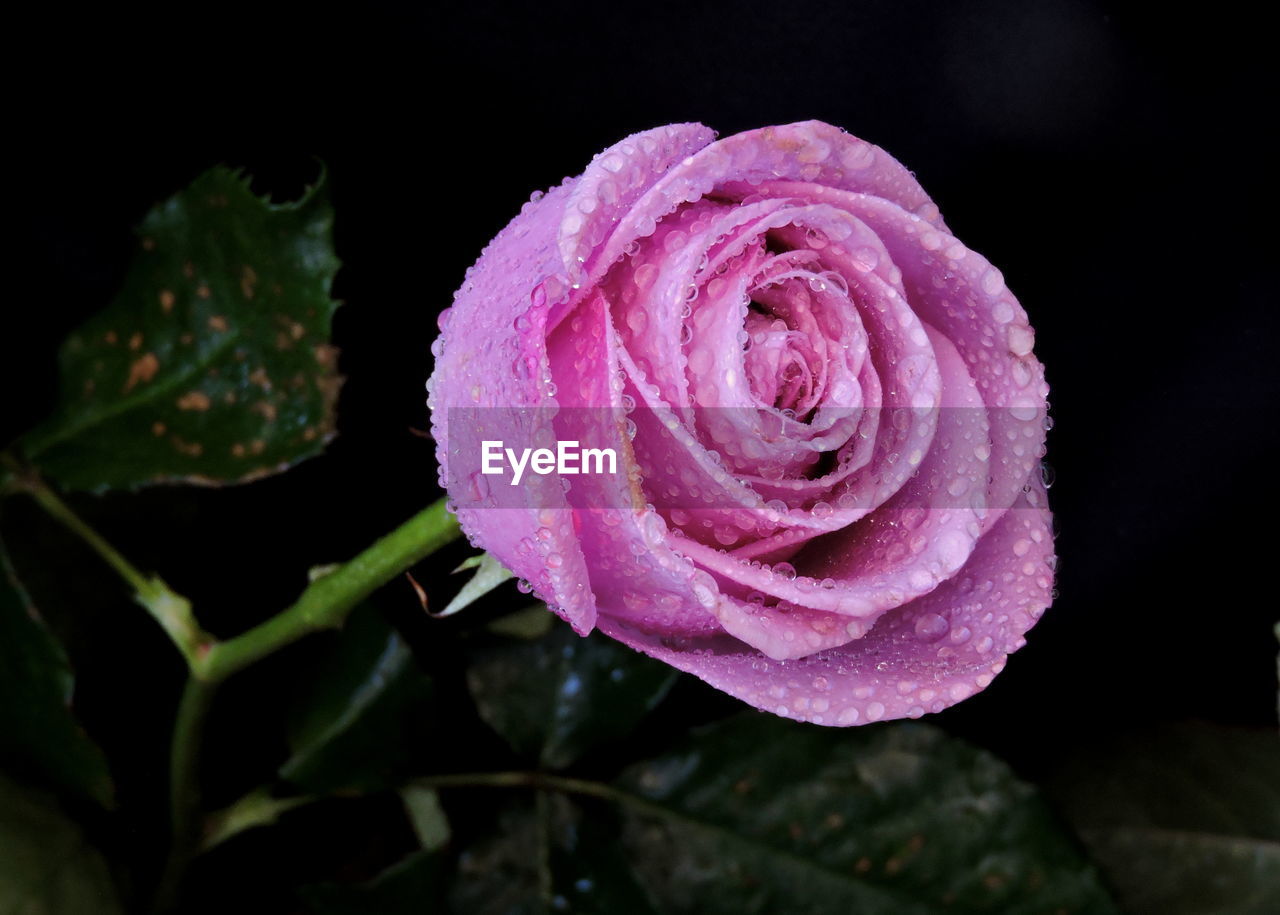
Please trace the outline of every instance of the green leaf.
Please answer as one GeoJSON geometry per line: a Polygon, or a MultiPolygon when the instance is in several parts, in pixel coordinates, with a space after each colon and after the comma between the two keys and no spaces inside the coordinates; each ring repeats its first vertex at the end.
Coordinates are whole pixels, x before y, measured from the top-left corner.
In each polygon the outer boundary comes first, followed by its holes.
{"type": "Polygon", "coordinates": [[[677,676],[670,667],[645,657],[598,633],[580,639],[567,625],[556,625],[548,636],[535,642],[503,643],[481,652],[468,671],[468,683],[481,717],[510,743],[517,753],[552,769],[565,767],[592,748],[624,736],[664,697],[677,676]]]}
{"type": "Polygon", "coordinates": [[[61,400],[52,417],[24,438],[21,449],[46,475],[73,489],[133,488],[163,482],[218,484],[247,481],[281,470],[320,451],[333,433],[333,412],[339,385],[334,348],[329,343],[331,317],[337,305],[328,294],[338,263],[331,244],[332,215],[322,178],[297,202],[279,205],[253,195],[244,177],[219,166],[149,213],[140,229],[140,247],[119,297],[70,336],[60,350],[61,400]]]}
{"type": "Polygon", "coordinates": [[[625,854],[616,841],[616,824],[597,813],[589,815],[580,807],[561,797],[551,797],[546,807],[551,811],[545,825],[549,839],[548,863],[552,893],[552,908],[584,915],[654,915],[659,911],[633,870],[625,854]]]}
{"type": "Polygon", "coordinates": [[[1052,782],[1053,793],[1127,909],[1182,915],[1208,915],[1212,913],[1272,913],[1280,910],[1280,737],[1273,732],[1187,724],[1135,735],[1084,752],[1064,766],[1052,782]]]}
{"type": "Polygon", "coordinates": [[[548,910],[550,901],[548,878],[545,869],[545,834],[531,798],[526,796],[511,796],[499,811],[495,830],[467,847],[460,856],[449,894],[450,911],[472,915],[541,915],[548,910]]]}
{"type": "Polygon", "coordinates": [[[111,915],[122,911],[107,867],[101,856],[87,841],[79,828],[44,795],[24,788],[0,775],[0,912],[24,915],[111,915]]]}
{"type": "Polygon", "coordinates": [[[496,559],[487,552],[464,561],[454,572],[475,568],[475,573],[463,586],[456,596],[440,611],[436,615],[441,617],[450,616],[462,610],[500,585],[513,577],[512,573],[496,559]]]}
{"type": "Polygon", "coordinates": [[[680,748],[628,771],[618,784],[629,798],[623,847],[642,882],[666,910],[734,913],[755,912],[822,913],[837,911],[899,915],[946,911],[1020,913],[1115,911],[1091,868],[1030,786],[1018,780],[1002,762],[931,727],[910,723],[842,731],[797,725],[755,713],[708,729],[680,748]]]}
{"type": "Polygon", "coordinates": [[[412,759],[413,737],[424,732],[429,725],[431,682],[418,668],[406,643],[370,606],[355,610],[340,633],[333,633],[310,680],[305,684],[292,710],[289,738],[292,754],[279,770],[282,778],[305,790],[320,793],[346,789],[371,791],[394,784],[412,759]]]}
{"type": "Polygon", "coordinates": [[[616,842],[616,825],[613,817],[593,818],[565,797],[542,792],[532,798],[525,795],[510,796],[500,812],[496,831],[467,849],[461,857],[450,894],[453,911],[477,915],[548,915],[555,912],[571,912],[577,915],[653,915],[658,911],[635,877],[616,842]]]}
{"type": "Polygon", "coordinates": [[[498,618],[488,623],[485,628],[493,634],[510,638],[533,641],[542,638],[548,634],[556,621],[556,617],[548,611],[545,604],[535,604],[498,618]]]}
{"type": "Polygon", "coordinates": [[[427,851],[437,851],[449,842],[451,832],[447,817],[440,804],[438,794],[434,789],[413,785],[409,785],[400,789],[400,795],[408,817],[423,849],[427,851]]]}
{"type": "Polygon", "coordinates": [[[243,796],[227,808],[206,814],[204,834],[201,850],[207,851],[245,831],[272,825],[283,815],[294,809],[310,803],[316,799],[306,796],[274,797],[268,789],[262,788],[243,796]]]}
{"type": "Polygon", "coordinates": [[[368,883],[355,885],[323,884],[300,888],[299,893],[308,910],[316,915],[415,915],[446,911],[441,901],[443,882],[443,863],[439,855],[422,851],[409,856],[368,883]]]}
{"type": "Polygon", "coordinates": [[[113,791],[105,757],[75,721],[70,708],[75,679],[61,645],[43,624],[33,603],[15,576],[2,540],[0,540],[0,761],[10,768],[40,778],[48,787],[110,805],[113,791]]]}

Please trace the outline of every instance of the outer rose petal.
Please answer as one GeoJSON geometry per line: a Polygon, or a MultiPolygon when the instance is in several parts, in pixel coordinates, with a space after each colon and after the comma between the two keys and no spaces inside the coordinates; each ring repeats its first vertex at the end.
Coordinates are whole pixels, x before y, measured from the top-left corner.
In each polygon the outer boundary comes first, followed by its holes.
{"type": "MultiPolygon", "coordinates": [[[[507,426],[477,436],[508,441],[533,441],[550,432],[548,409],[516,410],[517,406],[544,407],[553,402],[542,379],[549,376],[545,337],[546,306],[532,308],[533,298],[546,295],[543,279],[560,274],[562,263],[556,241],[565,202],[574,186],[571,180],[530,204],[495,237],[469,273],[452,306],[442,317],[435,372],[427,386],[443,486],[450,480],[450,459],[459,454],[478,455],[478,447],[463,449],[451,439],[450,408],[495,408],[490,415],[507,426]],[[521,330],[517,318],[527,323],[521,330]]],[[[592,631],[597,611],[583,552],[573,531],[571,513],[554,477],[535,477],[519,493],[526,507],[487,508],[484,478],[473,475],[474,491],[450,493],[456,503],[458,520],[471,542],[495,554],[514,574],[533,583],[541,595],[582,635],[592,631]],[[553,554],[562,558],[554,571],[546,561],[553,554]]],[[[473,435],[469,427],[451,431],[473,435]]]]}
{"type": "Polygon", "coordinates": [[[751,705],[780,715],[823,724],[849,725],[939,711],[985,688],[1005,664],[1008,655],[1025,644],[1024,636],[1050,602],[1053,558],[1052,536],[1044,489],[1036,475],[1018,501],[983,538],[962,570],[930,593],[884,616],[866,636],[838,648],[791,660],[773,661],[730,637],[682,640],[664,639],[641,633],[607,618],[600,619],[600,630],[636,649],[694,675],[751,705]]]}
{"type": "Polygon", "coordinates": [[[559,236],[559,245],[565,267],[573,279],[579,279],[603,241],[612,231],[614,223],[624,214],[678,162],[714,140],[715,132],[697,123],[668,125],[632,135],[597,155],[577,181],[565,208],[559,236]]]}
{"type": "Polygon", "coordinates": [[[773,180],[801,181],[880,196],[945,228],[937,209],[911,173],[883,150],[824,122],[809,121],[742,132],[711,144],[680,162],[636,200],[607,244],[596,266],[613,261],[625,245],[682,203],[699,200],[719,184],[731,180],[757,183],[773,180]]]}

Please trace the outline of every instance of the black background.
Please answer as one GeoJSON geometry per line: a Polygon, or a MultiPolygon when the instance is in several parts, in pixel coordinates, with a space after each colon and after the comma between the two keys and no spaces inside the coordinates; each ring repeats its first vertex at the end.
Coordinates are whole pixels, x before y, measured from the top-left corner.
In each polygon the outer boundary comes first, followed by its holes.
{"type": "MultiPolygon", "coordinates": [[[[346,557],[435,497],[432,446],[408,431],[426,426],[424,394],[436,317],[485,243],[533,192],[579,172],[593,154],[634,130],[697,119],[722,133],[816,117],[881,145],[915,172],[959,238],[997,264],[1031,316],[1052,389],[1051,500],[1059,524],[1060,597],[992,687],[935,720],[997,752],[1033,778],[1078,744],[1155,721],[1203,718],[1230,724],[1273,724],[1276,710],[1273,497],[1278,434],[1268,408],[1277,401],[1270,178],[1274,155],[1261,130],[1275,98],[1261,27],[1220,4],[1191,18],[1125,4],[1052,0],[1037,3],[537,4],[270,14],[206,10],[180,20],[43,22],[14,32],[48,47],[17,82],[8,142],[22,160],[7,170],[6,218],[20,238],[9,266],[0,365],[5,440],[45,415],[56,392],[55,349],[63,334],[115,294],[133,249],[131,230],[148,208],[218,161],[248,168],[258,190],[287,198],[328,163],[342,268],[335,333],[347,381],[332,451],[283,477],[224,492],[163,490],[75,502],[136,560],[197,599],[207,626],[226,636],[262,618],[296,594],[307,565],[346,557]]],[[[123,797],[154,798],[180,667],[162,637],[79,546],[18,505],[5,525],[29,531],[56,575],[47,600],[76,608],[55,618],[81,671],[80,708],[118,765],[123,797]]],[[[219,774],[210,790],[231,797],[254,783],[272,721],[251,711],[254,692],[283,688],[268,671],[247,675],[216,720],[210,750],[219,774]]],[[[422,618],[407,587],[383,596],[428,665],[440,663],[444,629],[422,618]]],[[[692,718],[725,708],[722,700],[691,681],[676,694],[692,718]]],[[[419,574],[428,585],[463,554],[459,547],[419,574]]]]}

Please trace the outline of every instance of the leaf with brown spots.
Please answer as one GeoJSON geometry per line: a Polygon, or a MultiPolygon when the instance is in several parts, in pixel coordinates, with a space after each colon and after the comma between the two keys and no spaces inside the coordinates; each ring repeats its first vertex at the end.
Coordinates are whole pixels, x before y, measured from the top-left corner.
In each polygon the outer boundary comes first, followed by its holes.
{"type": "MultiPolygon", "coordinates": [[[[460,851],[451,900],[454,910],[472,913],[617,913],[696,912],[700,915],[741,915],[745,913],[905,915],[988,912],[1000,915],[1114,915],[1118,910],[1074,839],[1033,788],[996,758],[925,723],[894,722],[853,729],[825,729],[753,712],[693,731],[687,738],[626,769],[613,781],[591,780],[592,763],[575,762],[572,779],[539,770],[524,782],[539,792],[501,794],[495,830],[454,834],[460,851]]],[[[547,670],[561,662],[562,642],[543,638],[547,659],[524,667],[525,677],[506,676],[527,690],[542,690],[547,670]]],[[[608,743],[598,762],[610,772],[623,752],[653,740],[652,732],[608,743]]],[[[447,792],[448,782],[425,778],[422,784],[443,790],[446,804],[463,801],[447,792]]],[[[489,778],[519,784],[522,778],[481,773],[474,784],[489,778]]]]}
{"type": "Polygon", "coordinates": [[[825,913],[832,912],[897,915],[940,912],[1047,913],[1116,912],[1097,875],[1037,793],[999,760],[928,725],[903,722],[840,731],[799,725],[755,712],[705,729],[684,744],[628,770],[616,784],[623,816],[622,848],[638,879],[664,911],[825,913]]]}
{"type": "Polygon", "coordinates": [[[282,470],[321,451],[334,432],[334,407],[341,382],[329,336],[336,303],[329,292],[339,264],[332,247],[332,214],[322,178],[299,201],[278,205],[252,194],[243,175],[217,167],[148,214],[139,231],[140,245],[121,294],[105,309],[73,333],[60,350],[61,400],[52,418],[24,438],[21,449],[47,475],[68,488],[97,491],[176,482],[217,485],[247,481],[282,470]]]}

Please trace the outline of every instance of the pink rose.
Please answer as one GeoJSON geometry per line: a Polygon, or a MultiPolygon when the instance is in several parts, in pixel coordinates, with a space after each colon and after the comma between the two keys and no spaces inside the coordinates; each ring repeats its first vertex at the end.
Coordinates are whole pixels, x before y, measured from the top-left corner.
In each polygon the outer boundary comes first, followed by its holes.
{"type": "Polygon", "coordinates": [[[442,316],[429,397],[441,471],[465,533],[522,578],[581,635],[595,628],[765,710],[826,725],[849,725],[938,711],[988,686],[1050,601],[1054,565],[1049,513],[1041,477],[1048,393],[1025,313],[993,266],[953,237],[915,177],[885,152],[830,125],[814,121],[744,132],[718,141],[700,124],[677,124],[633,135],[595,157],[582,175],[532,199],[487,248],[442,316]],[[620,468],[572,475],[526,470],[517,486],[512,462],[495,477],[483,451],[496,440],[517,452],[570,441],[616,452],[620,468]]]}

